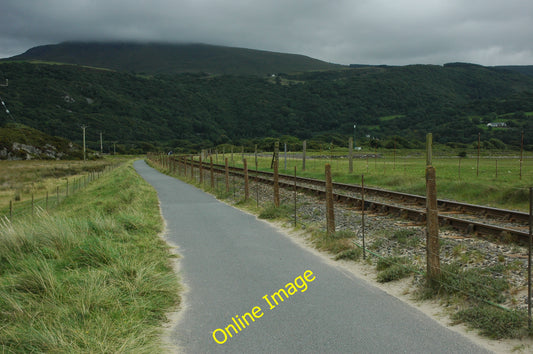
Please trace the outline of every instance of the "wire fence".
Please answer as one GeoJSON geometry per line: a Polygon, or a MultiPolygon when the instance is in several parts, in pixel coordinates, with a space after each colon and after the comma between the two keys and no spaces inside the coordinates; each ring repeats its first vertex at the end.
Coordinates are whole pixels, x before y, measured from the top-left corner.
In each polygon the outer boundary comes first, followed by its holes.
{"type": "MultiPolygon", "coordinates": [[[[527,248],[517,245],[506,245],[511,251],[506,253],[501,251],[501,244],[487,249],[488,241],[479,240],[479,250],[477,245],[465,245],[464,240],[472,240],[470,236],[440,239],[440,246],[437,251],[439,258],[445,260],[439,270],[439,275],[428,283],[427,264],[428,256],[434,256],[425,245],[425,230],[418,225],[414,227],[420,235],[403,242],[394,239],[401,230],[390,230],[385,237],[379,236],[365,235],[365,204],[361,203],[359,210],[348,209],[356,218],[355,226],[350,229],[353,246],[374,258],[374,262],[385,272],[393,273],[414,274],[424,292],[462,298],[474,306],[487,305],[512,317],[531,333],[531,263],[531,245],[527,248]],[[523,294],[525,285],[529,287],[526,299],[515,294],[523,294]],[[391,253],[392,242],[400,250],[391,253]]],[[[257,206],[265,207],[275,199],[275,191],[273,186],[265,185],[256,179],[258,166],[254,161],[256,155],[251,155],[250,181],[252,185],[247,187],[243,178],[214,169],[210,163],[216,161],[215,156],[204,156],[202,160],[208,162],[199,168],[199,157],[187,156],[174,156],[149,154],[148,159],[158,167],[167,173],[184,178],[189,181],[212,191],[223,197],[233,197],[235,201],[244,200],[246,187],[251,190],[250,198],[255,200],[257,206]],[[271,188],[271,197],[265,196],[265,190],[271,188]]],[[[298,200],[303,195],[295,190],[285,190],[282,194],[280,208],[293,211],[294,223],[307,228],[313,226],[304,218],[299,216],[304,203],[298,200]]],[[[322,228],[326,231],[328,221],[326,217],[328,210],[323,208],[322,228]]],[[[366,229],[375,229],[376,219],[369,220],[367,215],[366,229]]],[[[474,318],[481,328],[487,319],[474,318]]],[[[236,165],[236,158],[232,164],[229,156],[228,165],[236,165]]],[[[326,204],[324,199],[320,204],[326,204]]],[[[384,280],[389,275],[383,275],[384,280]]],[[[296,165],[294,169],[296,175],[296,165]]]]}
{"type": "Polygon", "coordinates": [[[0,210],[0,218],[12,221],[16,219],[34,216],[40,210],[48,211],[54,209],[60,205],[62,201],[88,186],[89,184],[115,169],[119,164],[106,165],[100,172],[95,170],[82,175],[69,178],[64,178],[64,181],[59,183],[55,188],[44,191],[34,192],[27,193],[24,198],[19,194],[9,201],[9,205],[0,210]]]}
{"type": "MultiPolygon", "coordinates": [[[[293,165],[297,165],[298,169],[302,171],[322,170],[325,159],[332,167],[332,173],[357,171],[372,176],[388,175],[402,171],[406,175],[416,174],[420,169],[425,167],[423,159],[416,159],[418,153],[407,149],[378,148],[366,147],[362,150],[354,150],[349,148],[352,144],[348,143],[348,148],[343,148],[324,147],[318,151],[306,151],[306,141],[300,145],[289,144],[289,151],[286,143],[278,153],[280,171],[292,171],[293,165]]],[[[494,149],[487,149],[482,146],[458,149],[440,148],[434,155],[434,166],[440,170],[444,169],[447,177],[462,180],[468,180],[472,178],[483,180],[489,179],[508,180],[522,180],[527,181],[533,179],[533,156],[522,148],[518,151],[509,151],[494,149]]],[[[228,157],[230,164],[238,163],[246,157],[251,161],[252,156],[262,158],[272,157],[272,151],[258,151],[257,144],[254,152],[250,152],[250,147],[229,146],[219,149],[209,149],[203,150],[202,154],[213,156],[215,164],[224,163],[224,158],[228,157]]]]}

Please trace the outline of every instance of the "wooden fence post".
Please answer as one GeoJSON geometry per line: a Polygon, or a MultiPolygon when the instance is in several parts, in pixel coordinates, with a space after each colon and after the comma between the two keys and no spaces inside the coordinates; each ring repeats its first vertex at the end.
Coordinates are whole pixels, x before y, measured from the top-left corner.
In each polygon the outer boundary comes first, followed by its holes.
{"type": "Polygon", "coordinates": [[[353,173],[353,138],[350,137],[349,140],[349,173],[353,173]]]}
{"type": "Polygon", "coordinates": [[[258,168],[257,149],[257,144],[256,146],[255,165],[255,173],[256,191],[256,205],[258,208],[259,204],[259,183],[258,168]]]}
{"type": "Polygon", "coordinates": [[[278,164],[278,160],[274,158],[273,164],[274,162],[274,184],[273,188],[274,194],[274,203],[275,207],[279,207],[280,205],[279,185],[279,177],[278,164]]]}
{"type": "Polygon", "coordinates": [[[362,185],[361,192],[361,215],[362,220],[361,222],[362,228],[362,232],[363,252],[363,259],[366,260],[366,256],[365,235],[365,198],[364,179],[364,175],[361,175],[361,187],[362,185]]]}
{"type": "Polygon", "coordinates": [[[287,169],[287,143],[284,143],[284,171],[288,170],[287,169]]]}
{"type": "Polygon", "coordinates": [[[326,163],[325,168],[325,172],[326,202],[327,236],[332,236],[335,232],[334,208],[333,199],[333,194],[331,172],[331,165],[326,163]]]}
{"type": "Polygon", "coordinates": [[[254,156],[255,160],[256,169],[257,169],[258,163],[258,157],[257,144],[255,144],[254,156]]]}
{"type": "Polygon", "coordinates": [[[531,283],[531,254],[533,247],[533,188],[529,186],[529,233],[528,242],[527,249],[528,247],[527,258],[527,327],[531,333],[531,298],[532,294],[531,283]]]}
{"type": "Polygon", "coordinates": [[[297,175],[297,168],[298,167],[294,166],[294,227],[298,226],[297,225],[297,185],[296,181],[297,175]]]}
{"type": "Polygon", "coordinates": [[[203,184],[203,169],[202,160],[202,156],[200,156],[199,159],[199,175],[200,173],[199,179],[199,183],[202,184],[203,184]]]}
{"type": "Polygon", "coordinates": [[[431,133],[427,135],[427,150],[426,183],[426,207],[427,241],[427,273],[428,281],[430,285],[440,276],[440,259],[439,234],[438,213],[436,184],[436,173],[435,169],[432,165],[432,135],[431,133]]]}
{"type": "Polygon", "coordinates": [[[306,140],[304,140],[303,143],[302,161],[302,171],[305,171],[306,169],[306,140]]]}
{"type": "Polygon", "coordinates": [[[191,168],[191,180],[195,179],[194,178],[194,160],[193,155],[190,156],[191,168]]]}
{"type": "Polygon", "coordinates": [[[248,169],[247,160],[245,157],[243,160],[244,175],[245,189],[245,200],[248,200],[249,198],[249,182],[248,169]]]}
{"type": "Polygon", "coordinates": [[[214,189],[214,176],[213,159],[211,155],[210,158],[210,181],[211,189],[214,189]]]}
{"type": "Polygon", "coordinates": [[[477,163],[476,172],[476,176],[479,176],[479,169],[480,153],[480,134],[482,133],[478,133],[478,143],[477,150],[478,150],[477,157],[477,163]]]}
{"type": "Polygon", "coordinates": [[[520,165],[519,178],[521,181],[522,177],[522,173],[523,155],[524,137],[524,132],[522,129],[521,136],[521,144],[520,161],[520,165]]]}
{"type": "Polygon", "coordinates": [[[274,150],[272,158],[271,167],[273,170],[274,166],[274,161],[279,160],[279,141],[276,141],[274,144],[274,150]]]}
{"type": "Polygon", "coordinates": [[[229,171],[228,158],[225,158],[225,178],[226,192],[228,193],[230,192],[229,177],[229,171]]]}

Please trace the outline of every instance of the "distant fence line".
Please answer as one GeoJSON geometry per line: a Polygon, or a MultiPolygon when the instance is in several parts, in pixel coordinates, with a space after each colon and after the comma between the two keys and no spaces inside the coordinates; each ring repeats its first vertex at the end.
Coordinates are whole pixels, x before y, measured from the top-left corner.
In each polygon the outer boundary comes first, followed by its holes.
{"type": "MultiPolygon", "coordinates": [[[[299,171],[305,171],[320,168],[320,159],[329,160],[332,167],[332,173],[339,172],[372,174],[376,173],[387,174],[394,170],[402,170],[406,172],[409,168],[413,168],[418,161],[423,158],[423,153],[417,151],[412,155],[399,155],[396,148],[387,150],[372,148],[362,151],[353,149],[353,143],[351,138],[348,143],[346,152],[325,149],[308,151],[306,141],[301,144],[301,149],[297,151],[289,151],[286,144],[281,145],[277,151],[259,151],[256,144],[255,149],[246,149],[242,146],[229,146],[222,149],[215,148],[203,149],[199,155],[205,161],[209,155],[215,164],[223,164],[226,156],[231,166],[241,164],[244,158],[253,159],[257,162],[257,158],[270,158],[277,156],[279,163],[278,168],[282,171],[293,171],[291,166],[297,162],[299,171]]],[[[452,156],[436,150],[433,157],[437,164],[441,164],[445,161],[451,161],[446,165],[452,167],[452,160],[456,160],[454,175],[460,180],[466,177],[487,177],[496,179],[515,176],[519,179],[533,177],[531,166],[525,162],[532,160],[532,156],[525,156],[522,148],[515,156],[481,155],[483,149],[479,148],[475,149],[458,149],[464,152],[468,150],[470,154],[457,154],[452,156]]],[[[191,154],[178,155],[177,156],[191,156],[191,154]]],[[[170,156],[175,156],[170,152],[170,156]]]]}
{"type": "Polygon", "coordinates": [[[46,211],[56,208],[63,200],[88,186],[92,182],[98,179],[104,175],[115,169],[118,165],[106,165],[102,171],[93,171],[81,176],[70,178],[65,178],[65,182],[59,185],[54,189],[39,193],[39,197],[36,198],[35,192],[30,193],[27,199],[23,200],[20,194],[19,198],[10,199],[8,207],[2,208],[2,213],[1,218],[7,219],[11,221],[16,219],[35,215],[39,209],[46,211]]]}

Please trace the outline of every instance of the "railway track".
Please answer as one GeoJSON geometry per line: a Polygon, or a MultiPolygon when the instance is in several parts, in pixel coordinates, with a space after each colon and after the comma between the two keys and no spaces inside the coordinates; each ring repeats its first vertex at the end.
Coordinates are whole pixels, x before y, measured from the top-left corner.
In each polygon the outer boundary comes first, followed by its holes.
{"type": "MultiPolygon", "coordinates": [[[[467,234],[475,234],[479,236],[488,236],[507,240],[511,240],[521,243],[526,243],[529,237],[530,214],[518,211],[483,206],[443,199],[438,199],[439,221],[441,226],[447,225],[467,234]]],[[[365,209],[378,213],[387,214],[392,214],[421,223],[425,223],[426,209],[425,211],[426,198],[422,196],[370,187],[365,187],[365,209]]],[[[294,189],[295,181],[297,190],[319,196],[325,196],[325,182],[322,180],[283,174],[279,174],[279,187],[294,189]]],[[[334,196],[335,200],[358,208],[362,208],[362,201],[361,197],[362,187],[358,185],[341,183],[333,183],[334,196]]],[[[262,183],[273,184],[273,172],[249,170],[250,179],[255,179],[262,183]]],[[[229,173],[236,176],[243,177],[244,173],[243,168],[229,167],[229,173]]],[[[225,169],[224,165],[213,164],[213,168],[218,173],[224,173],[225,169]]],[[[202,163],[205,170],[210,168],[208,163],[202,163]]],[[[199,168],[199,164],[196,160],[194,164],[195,168],[199,168]]],[[[188,163],[190,169],[190,159],[188,163]]]]}

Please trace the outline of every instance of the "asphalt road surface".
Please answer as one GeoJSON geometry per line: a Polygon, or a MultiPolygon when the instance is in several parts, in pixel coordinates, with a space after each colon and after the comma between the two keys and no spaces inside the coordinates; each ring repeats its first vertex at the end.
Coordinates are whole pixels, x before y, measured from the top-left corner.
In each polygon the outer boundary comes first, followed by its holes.
{"type": "Polygon", "coordinates": [[[274,228],[252,216],[218,201],[213,197],[185,183],[160,173],[146,165],[145,161],[137,161],[134,165],[139,174],[155,187],[158,193],[164,218],[167,223],[167,238],[179,246],[181,278],[187,290],[184,294],[184,305],[179,323],[172,330],[172,342],[185,353],[243,352],[250,353],[455,353],[482,353],[486,351],[462,336],[442,326],[419,311],[299,246],[274,228]]]}

